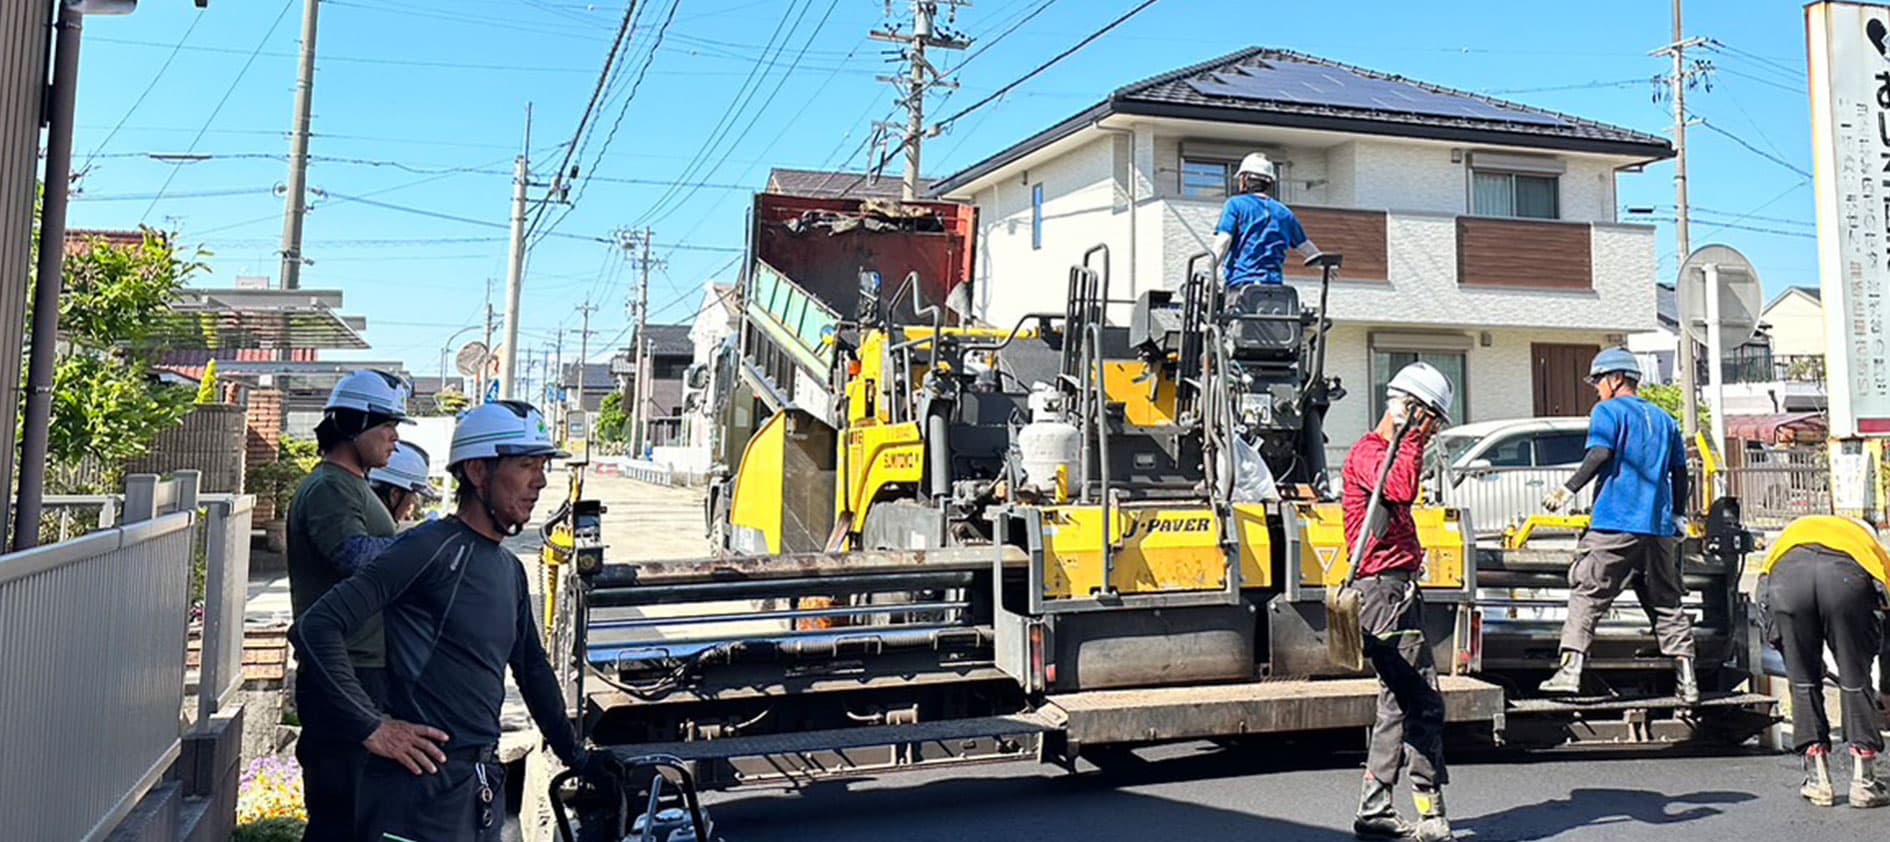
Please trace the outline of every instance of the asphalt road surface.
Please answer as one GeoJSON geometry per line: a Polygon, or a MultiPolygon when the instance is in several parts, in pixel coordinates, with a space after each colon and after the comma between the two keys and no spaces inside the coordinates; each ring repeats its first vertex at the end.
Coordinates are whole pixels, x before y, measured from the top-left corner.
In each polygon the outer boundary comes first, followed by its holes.
{"type": "MultiPolygon", "coordinates": [[[[1204,840],[1348,840],[1359,787],[1360,758],[1355,754],[1308,755],[1304,749],[1186,745],[1139,752],[1148,762],[1123,770],[1070,775],[1059,769],[1023,764],[918,772],[868,781],[822,783],[796,792],[720,793],[710,799],[719,834],[732,842],[829,842],[1057,840],[1169,842],[1204,840]]],[[[1633,756],[1568,752],[1551,755],[1497,755],[1454,764],[1446,793],[1458,838],[1498,842],[1533,840],[1861,840],[1890,838],[1890,809],[1814,808],[1797,798],[1798,764],[1791,756],[1763,753],[1680,756],[1668,752],[1633,756]]],[[[1400,787],[1400,811],[1412,813],[1406,787],[1400,787]]],[[[1848,759],[1833,774],[1849,778],[1848,759]]]]}

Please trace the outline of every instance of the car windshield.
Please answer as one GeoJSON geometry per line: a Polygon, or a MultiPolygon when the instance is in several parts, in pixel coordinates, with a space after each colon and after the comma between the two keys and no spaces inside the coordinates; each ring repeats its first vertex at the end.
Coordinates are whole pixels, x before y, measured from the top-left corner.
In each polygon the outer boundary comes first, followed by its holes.
{"type": "Polygon", "coordinates": [[[1442,434],[1436,438],[1436,446],[1441,454],[1445,464],[1454,465],[1462,455],[1472,448],[1480,439],[1474,436],[1442,434]]]}

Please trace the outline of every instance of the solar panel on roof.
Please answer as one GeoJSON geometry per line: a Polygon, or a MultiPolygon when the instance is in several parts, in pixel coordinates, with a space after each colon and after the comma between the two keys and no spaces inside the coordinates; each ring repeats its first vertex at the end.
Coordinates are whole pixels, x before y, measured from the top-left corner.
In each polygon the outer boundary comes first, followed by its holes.
{"type": "Polygon", "coordinates": [[[1518,108],[1509,108],[1468,96],[1432,92],[1409,82],[1365,76],[1340,67],[1287,60],[1240,65],[1230,71],[1209,73],[1206,78],[1189,80],[1188,84],[1201,95],[1247,100],[1266,101],[1541,125],[1565,125],[1564,121],[1550,115],[1518,108]]]}

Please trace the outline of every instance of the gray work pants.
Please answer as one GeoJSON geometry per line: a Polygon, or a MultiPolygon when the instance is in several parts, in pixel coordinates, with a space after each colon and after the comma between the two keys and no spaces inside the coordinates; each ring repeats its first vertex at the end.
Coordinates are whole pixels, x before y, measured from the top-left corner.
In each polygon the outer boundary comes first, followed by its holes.
{"type": "Polygon", "coordinates": [[[1365,651],[1379,679],[1378,710],[1370,735],[1366,770],[1382,784],[1395,785],[1408,756],[1414,787],[1433,791],[1449,782],[1442,749],[1445,711],[1432,654],[1423,634],[1423,600],[1412,572],[1388,572],[1358,579],[1355,585],[1361,596],[1360,616],[1365,651]]]}
{"type": "Polygon", "coordinates": [[[1567,617],[1560,642],[1561,650],[1587,653],[1597,625],[1632,578],[1641,603],[1654,625],[1661,653],[1670,657],[1695,657],[1695,648],[1691,622],[1681,606],[1685,591],[1678,554],[1679,538],[1592,530],[1582,536],[1568,575],[1571,590],[1567,617]]]}

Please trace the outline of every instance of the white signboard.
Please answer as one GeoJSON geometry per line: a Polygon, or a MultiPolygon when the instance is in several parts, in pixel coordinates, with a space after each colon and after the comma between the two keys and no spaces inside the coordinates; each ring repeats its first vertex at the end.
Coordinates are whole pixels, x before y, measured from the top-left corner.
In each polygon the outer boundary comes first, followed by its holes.
{"type": "Polygon", "coordinates": [[[1821,287],[1827,330],[1827,369],[1831,436],[1890,435],[1890,337],[1886,337],[1886,290],[1890,275],[1890,8],[1846,2],[1820,2],[1806,7],[1821,287]]]}

